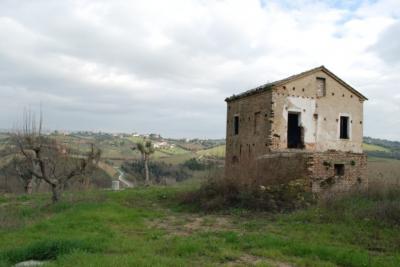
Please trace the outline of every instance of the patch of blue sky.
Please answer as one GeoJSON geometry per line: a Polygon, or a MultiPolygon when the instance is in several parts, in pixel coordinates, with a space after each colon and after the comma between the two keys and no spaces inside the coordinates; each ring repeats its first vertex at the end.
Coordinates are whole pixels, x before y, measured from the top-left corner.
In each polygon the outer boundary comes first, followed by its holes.
{"type": "Polygon", "coordinates": [[[341,15],[339,19],[335,23],[338,27],[338,31],[333,36],[337,38],[341,38],[343,34],[340,26],[353,19],[357,10],[364,5],[369,5],[374,3],[379,0],[259,0],[261,7],[265,7],[271,4],[279,5],[281,8],[289,10],[294,9],[300,9],[305,6],[316,5],[322,5],[332,9],[342,10],[341,15]]]}
{"type": "Polygon", "coordinates": [[[261,7],[265,7],[267,3],[267,0],[259,0],[261,7]]]}
{"type": "Polygon", "coordinates": [[[304,5],[307,5],[315,3],[316,4],[325,4],[331,7],[337,8],[340,9],[345,9],[350,11],[354,11],[356,10],[364,4],[369,4],[377,2],[379,0],[259,0],[261,7],[264,7],[268,5],[268,3],[273,3],[278,4],[283,7],[286,8],[290,9],[294,8],[298,8],[304,5]]]}

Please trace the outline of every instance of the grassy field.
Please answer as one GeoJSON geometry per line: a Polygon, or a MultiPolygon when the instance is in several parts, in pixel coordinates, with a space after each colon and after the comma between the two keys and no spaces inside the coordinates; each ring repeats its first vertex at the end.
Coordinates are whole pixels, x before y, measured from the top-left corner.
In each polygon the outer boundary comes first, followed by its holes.
{"type": "MultiPolygon", "coordinates": [[[[400,266],[400,195],[392,196],[387,200],[362,196],[354,196],[285,214],[272,214],[242,210],[231,210],[220,213],[206,214],[180,204],[181,194],[196,189],[208,174],[202,171],[196,174],[194,179],[169,187],[156,186],[137,188],[116,192],[101,190],[85,192],[66,192],[61,203],[50,205],[50,195],[44,194],[29,196],[8,195],[0,196],[0,266],[11,266],[18,262],[31,259],[46,260],[48,266],[275,266],[283,267],[298,266],[400,266]],[[394,209],[397,213],[390,214],[394,209]]],[[[372,185],[383,184],[389,188],[400,185],[400,160],[369,158],[368,176],[372,185]]],[[[220,158],[224,157],[225,145],[193,152],[180,148],[156,151],[152,159],[177,164],[194,157],[204,156],[220,158]]],[[[138,140],[107,140],[100,141],[105,157],[140,158],[138,153],[130,149],[130,144],[138,140]]],[[[118,175],[113,167],[101,161],[101,167],[111,176],[118,175]]],[[[385,151],[383,147],[368,145],[363,149],[373,151],[385,151]]],[[[77,142],[72,139],[68,142],[77,142]]]]}
{"type": "Polygon", "coordinates": [[[375,151],[386,152],[390,152],[390,149],[380,146],[371,144],[363,143],[363,150],[367,152],[370,151],[375,151]]]}
{"type": "Polygon", "coordinates": [[[386,184],[393,185],[400,185],[400,160],[393,159],[377,158],[369,157],[368,162],[367,169],[368,167],[367,176],[372,181],[380,180],[380,181],[384,180],[386,184]]]}
{"type": "Polygon", "coordinates": [[[178,155],[190,153],[191,152],[180,147],[175,146],[175,147],[168,148],[164,148],[160,149],[160,151],[166,154],[171,155],[178,155]]]}
{"type": "Polygon", "coordinates": [[[218,146],[208,149],[201,150],[197,152],[198,155],[207,156],[215,157],[220,158],[224,158],[225,156],[225,145],[222,145],[218,146]]]}
{"type": "Polygon", "coordinates": [[[342,200],[330,206],[323,205],[287,214],[272,214],[249,212],[238,210],[230,211],[223,214],[205,214],[193,211],[188,207],[181,206],[177,198],[181,193],[196,188],[199,184],[197,180],[192,180],[174,187],[156,187],[138,188],[119,192],[103,191],[95,191],[83,193],[68,193],[62,202],[53,206],[49,204],[49,195],[0,197],[0,266],[9,266],[17,262],[34,258],[41,260],[49,260],[46,266],[261,266],[400,266],[400,228],[380,221],[363,219],[362,214],[379,204],[376,200],[357,197],[342,200]]]}
{"type": "Polygon", "coordinates": [[[192,158],[196,158],[197,156],[196,154],[192,153],[186,153],[182,154],[174,155],[170,156],[161,158],[159,158],[156,160],[162,161],[169,164],[179,164],[183,163],[188,160],[192,158]]]}

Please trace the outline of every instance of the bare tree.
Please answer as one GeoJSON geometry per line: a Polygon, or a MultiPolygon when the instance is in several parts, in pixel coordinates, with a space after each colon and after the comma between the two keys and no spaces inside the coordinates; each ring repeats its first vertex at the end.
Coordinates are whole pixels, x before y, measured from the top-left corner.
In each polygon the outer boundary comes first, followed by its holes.
{"type": "MultiPolygon", "coordinates": [[[[87,153],[87,158],[86,158],[90,164],[84,174],[89,174],[93,172],[94,171],[93,167],[98,165],[100,159],[102,154],[102,150],[98,148],[96,148],[94,144],[90,144],[90,150],[88,154],[87,153]]],[[[84,188],[88,189],[90,185],[90,182],[89,175],[82,175],[80,181],[84,188]]],[[[79,155],[76,155],[76,157],[79,157],[79,155]]]]}
{"type": "Polygon", "coordinates": [[[142,156],[142,159],[144,163],[145,173],[145,184],[148,185],[150,184],[150,181],[148,164],[150,157],[150,155],[154,153],[155,151],[154,147],[151,141],[152,140],[147,140],[144,142],[140,142],[136,143],[136,147],[131,148],[134,149],[132,150],[138,149],[142,156]]]}
{"type": "Polygon", "coordinates": [[[33,167],[32,162],[28,161],[25,159],[21,159],[17,157],[15,157],[12,161],[13,171],[14,169],[15,173],[20,179],[23,184],[25,194],[31,194],[33,189],[33,184],[37,181],[36,177],[29,171],[34,168],[33,167]]]}
{"type": "Polygon", "coordinates": [[[59,202],[62,192],[67,184],[71,179],[84,175],[88,175],[93,170],[94,166],[98,163],[101,153],[93,147],[90,152],[85,155],[73,153],[65,146],[60,144],[55,140],[42,134],[42,124],[43,126],[42,114],[40,114],[39,122],[36,123],[35,114],[25,110],[23,118],[23,123],[21,129],[15,131],[13,135],[13,142],[18,150],[18,154],[26,161],[24,176],[32,176],[45,182],[50,186],[52,193],[52,202],[59,202]]]}

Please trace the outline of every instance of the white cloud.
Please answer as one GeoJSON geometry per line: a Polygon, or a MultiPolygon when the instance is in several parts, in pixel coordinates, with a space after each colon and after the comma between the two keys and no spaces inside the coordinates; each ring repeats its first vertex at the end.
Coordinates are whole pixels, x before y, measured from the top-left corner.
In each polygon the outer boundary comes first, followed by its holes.
{"type": "Polygon", "coordinates": [[[82,0],[50,1],[5,0],[0,3],[0,104],[0,128],[10,127],[24,106],[35,105],[42,102],[45,107],[48,126],[52,128],[91,129],[156,132],[171,136],[223,137],[225,129],[225,107],[224,98],[234,93],[323,64],[370,98],[365,107],[366,125],[365,134],[373,136],[400,140],[400,125],[389,117],[400,108],[398,98],[391,97],[399,93],[396,84],[400,84],[399,66],[393,54],[398,51],[397,25],[399,25],[399,1],[349,1],[339,6],[335,0],[325,2],[310,0],[288,1],[246,1],[242,0],[208,1],[197,0],[145,1],[86,1],[82,0]],[[376,127],[377,120],[382,127],[376,127]]]}

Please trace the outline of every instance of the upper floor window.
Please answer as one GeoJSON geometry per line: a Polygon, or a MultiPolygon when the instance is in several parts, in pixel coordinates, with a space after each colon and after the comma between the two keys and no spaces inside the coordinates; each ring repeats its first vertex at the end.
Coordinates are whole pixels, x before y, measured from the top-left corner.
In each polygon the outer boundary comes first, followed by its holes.
{"type": "Polygon", "coordinates": [[[316,78],[317,88],[317,96],[322,97],[322,96],[326,96],[326,82],[325,78],[316,77],[318,78],[316,78]]]}
{"type": "Polygon", "coordinates": [[[350,134],[349,133],[350,128],[349,121],[349,117],[347,116],[340,116],[340,139],[349,139],[350,134]]]}
{"type": "Polygon", "coordinates": [[[240,116],[236,115],[234,117],[234,135],[238,135],[239,133],[239,117],[240,116]]]}

